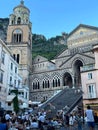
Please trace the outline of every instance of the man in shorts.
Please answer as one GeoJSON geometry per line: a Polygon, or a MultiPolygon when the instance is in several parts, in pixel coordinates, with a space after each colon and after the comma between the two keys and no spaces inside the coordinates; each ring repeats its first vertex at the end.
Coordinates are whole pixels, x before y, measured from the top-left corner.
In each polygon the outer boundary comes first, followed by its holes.
{"type": "Polygon", "coordinates": [[[87,123],[90,130],[94,130],[95,126],[94,115],[94,113],[90,106],[87,106],[87,110],[85,111],[85,115],[87,119],[87,123]]]}

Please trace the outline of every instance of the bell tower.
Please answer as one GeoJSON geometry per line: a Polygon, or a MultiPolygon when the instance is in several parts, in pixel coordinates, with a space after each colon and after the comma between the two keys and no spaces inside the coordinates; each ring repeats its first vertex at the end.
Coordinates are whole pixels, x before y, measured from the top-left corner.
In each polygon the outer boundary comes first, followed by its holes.
{"type": "Polygon", "coordinates": [[[31,69],[32,63],[32,30],[31,32],[32,28],[32,25],[30,21],[30,10],[24,5],[24,1],[22,0],[21,0],[20,4],[13,9],[13,14],[10,15],[9,19],[9,23],[7,33],[7,45],[10,49],[12,52],[14,59],[18,62],[20,67],[19,69],[21,76],[22,74],[23,79],[23,83],[24,85],[28,85],[29,74],[31,69]]]}

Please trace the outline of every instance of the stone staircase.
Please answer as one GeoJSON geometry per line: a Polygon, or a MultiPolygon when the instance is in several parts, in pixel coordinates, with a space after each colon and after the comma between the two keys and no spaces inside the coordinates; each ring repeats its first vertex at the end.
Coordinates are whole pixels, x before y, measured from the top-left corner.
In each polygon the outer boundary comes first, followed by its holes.
{"type": "Polygon", "coordinates": [[[82,100],[82,93],[81,89],[77,88],[79,89],[73,88],[75,89],[71,88],[66,88],[64,89],[52,98],[43,104],[41,107],[42,108],[47,111],[48,110],[52,109],[53,111],[53,108],[56,113],[58,110],[64,110],[66,114],[67,113],[70,113],[82,100]]]}

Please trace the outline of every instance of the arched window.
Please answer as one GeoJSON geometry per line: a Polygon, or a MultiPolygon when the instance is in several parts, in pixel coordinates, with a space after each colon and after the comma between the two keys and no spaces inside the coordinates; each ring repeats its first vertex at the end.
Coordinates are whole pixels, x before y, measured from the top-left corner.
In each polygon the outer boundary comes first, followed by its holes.
{"type": "Polygon", "coordinates": [[[50,86],[49,80],[48,79],[48,89],[50,86]]]}
{"type": "Polygon", "coordinates": [[[36,81],[36,85],[35,89],[37,89],[37,83],[36,81]]]}
{"type": "Polygon", "coordinates": [[[18,17],[17,22],[17,24],[21,24],[21,19],[22,18],[18,17]]]}
{"type": "Polygon", "coordinates": [[[45,88],[47,88],[47,81],[45,81],[45,88]]]}
{"type": "Polygon", "coordinates": [[[26,23],[28,23],[28,19],[26,19],[26,23]]]}
{"type": "Polygon", "coordinates": [[[45,88],[45,84],[43,80],[43,88],[45,88]]]}
{"type": "Polygon", "coordinates": [[[53,78],[53,87],[55,87],[55,83],[53,78]]]}
{"type": "Polygon", "coordinates": [[[12,38],[14,43],[18,43],[22,42],[22,35],[23,37],[22,32],[20,29],[16,29],[16,31],[15,29],[12,36],[14,36],[12,38]]]}
{"type": "Polygon", "coordinates": [[[60,86],[60,79],[58,79],[58,86],[60,86]]]}
{"type": "Polygon", "coordinates": [[[38,89],[40,89],[40,85],[38,81],[38,89]]]}
{"type": "Polygon", "coordinates": [[[58,86],[57,79],[55,79],[55,86],[57,87],[58,86]]]}
{"type": "Polygon", "coordinates": [[[19,63],[20,57],[18,53],[17,56],[17,63],[19,63]]]}
{"type": "Polygon", "coordinates": [[[13,56],[14,60],[16,60],[16,57],[14,53],[13,56]]]}
{"type": "Polygon", "coordinates": [[[14,22],[12,19],[12,24],[13,26],[14,22]]]}

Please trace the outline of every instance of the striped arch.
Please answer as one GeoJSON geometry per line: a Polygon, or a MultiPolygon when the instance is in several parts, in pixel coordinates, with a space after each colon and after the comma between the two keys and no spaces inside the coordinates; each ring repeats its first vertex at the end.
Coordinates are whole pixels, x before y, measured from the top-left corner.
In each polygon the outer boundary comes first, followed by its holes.
{"type": "Polygon", "coordinates": [[[75,62],[77,61],[81,61],[84,66],[85,64],[84,60],[80,57],[76,57],[72,62],[72,69],[73,67],[75,62]]]}
{"type": "Polygon", "coordinates": [[[45,78],[42,82],[42,87],[43,89],[50,88],[50,81],[49,80],[45,80],[45,78]]]}
{"type": "Polygon", "coordinates": [[[44,73],[41,78],[42,80],[42,87],[43,89],[50,88],[50,75],[46,73],[44,73]]]}
{"type": "Polygon", "coordinates": [[[56,72],[52,74],[52,87],[60,87],[61,85],[61,79],[60,81],[61,77],[60,79],[60,74],[56,72]]]}
{"type": "Polygon", "coordinates": [[[84,66],[85,64],[83,59],[79,57],[78,57],[74,59],[72,63],[73,74],[74,78],[74,86],[77,87],[81,87],[81,70],[80,70],[82,66],[83,68],[83,64],[84,66]]]}
{"type": "Polygon", "coordinates": [[[34,79],[32,83],[32,90],[39,90],[40,88],[40,83],[38,79],[34,79]]]}

